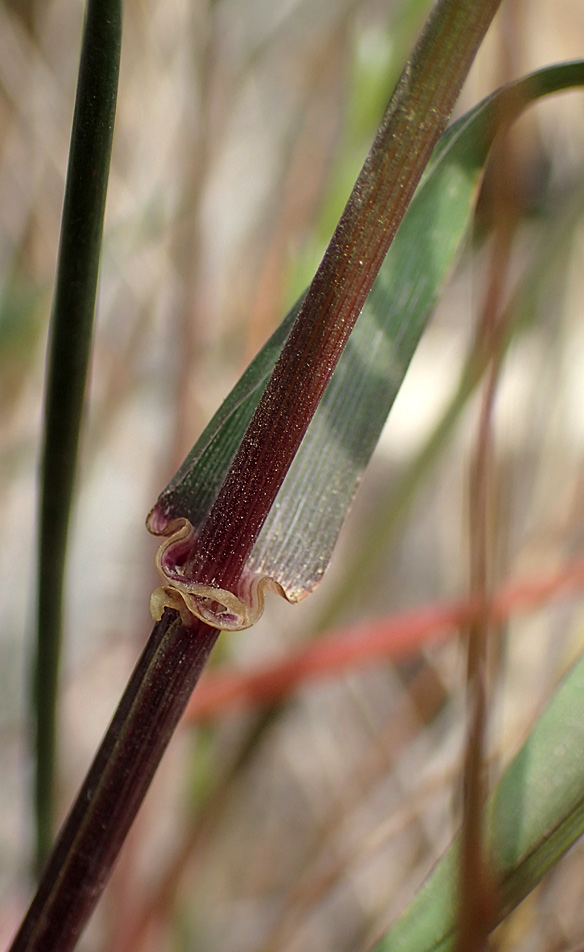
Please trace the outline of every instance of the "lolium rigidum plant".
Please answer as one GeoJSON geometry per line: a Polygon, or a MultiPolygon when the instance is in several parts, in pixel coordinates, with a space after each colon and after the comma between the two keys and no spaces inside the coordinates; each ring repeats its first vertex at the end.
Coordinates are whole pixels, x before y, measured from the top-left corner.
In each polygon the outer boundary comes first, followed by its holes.
{"type": "MultiPolygon", "coordinates": [[[[318,584],[326,568],[349,505],[468,226],[481,173],[495,136],[537,97],[584,83],[583,62],[547,68],[498,91],[444,131],[471,63],[499,5],[499,0],[438,0],[405,67],[342,216],[309,289],[249,367],[150,512],[147,528],[163,539],[156,559],[161,581],[150,602],[155,625],[88,774],[43,869],[37,892],[11,947],[12,952],[63,952],[73,949],[98,900],[142,800],[221,630],[244,630],[260,617],[267,589],[298,602],[318,584]]],[[[62,355],[54,341],[72,339],[79,314],[85,318],[76,407],[83,392],[93,310],[117,79],[121,13],[119,1],[89,0],[63,221],[59,275],[69,275],[73,255],[81,303],[63,302],[64,277],[56,287],[46,406],[54,405],[62,355]],[[75,242],[76,190],[89,168],[100,167],[100,188],[94,205],[81,210],[92,225],[92,242],[75,242]],[[99,112],[94,90],[81,82],[87,73],[108,92],[105,112],[99,112]],[[103,147],[97,159],[93,141],[87,158],[88,128],[103,147]]],[[[530,740],[504,776],[486,812],[485,832],[490,868],[500,897],[486,926],[488,932],[535,884],[584,829],[577,788],[582,767],[570,769],[560,795],[523,826],[512,850],[508,835],[519,784],[549,768],[553,734],[579,689],[580,665],[571,675],[530,740]]],[[[412,909],[380,943],[379,950],[448,948],[456,941],[458,852],[455,844],[412,909]]],[[[39,643],[44,626],[58,632],[65,546],[80,413],[75,410],[66,455],[67,490],[50,529],[43,509],[41,539],[58,533],[58,551],[40,555],[41,593],[47,558],[52,559],[54,604],[39,599],[39,643]]],[[[49,461],[60,437],[47,411],[44,459],[49,461]]],[[[55,468],[45,463],[43,498],[51,500],[55,468]]],[[[47,764],[37,800],[50,796],[52,765],[47,764]]],[[[39,859],[43,859],[51,818],[41,821],[39,859]]],[[[476,383],[486,362],[479,351],[468,376],[476,383]]]]}

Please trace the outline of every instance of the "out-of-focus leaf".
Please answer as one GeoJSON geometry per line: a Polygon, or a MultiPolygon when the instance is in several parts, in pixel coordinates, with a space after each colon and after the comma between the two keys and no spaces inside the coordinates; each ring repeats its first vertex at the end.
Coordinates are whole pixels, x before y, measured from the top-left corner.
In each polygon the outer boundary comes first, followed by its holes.
{"type": "MultiPolygon", "coordinates": [[[[543,69],[494,93],[459,120],[443,135],[390,249],[362,313],[256,543],[247,567],[252,571],[272,578],[292,602],[308,594],[322,577],[358,483],[374,449],[389,412],[442,287],[453,266],[472,213],[477,184],[496,133],[528,104],[542,95],[584,83],[584,63],[576,62],[543,69]]],[[[166,521],[185,516],[195,529],[202,524],[222,483],[293,322],[298,304],[247,370],[158,500],[148,525],[156,532],[158,515],[166,521]]]]}
{"type": "Polygon", "coordinates": [[[41,327],[40,308],[43,297],[43,289],[14,269],[9,270],[0,286],[0,401],[5,409],[13,403],[27,378],[27,372],[35,358],[37,341],[41,327]]]}
{"type": "MultiPolygon", "coordinates": [[[[570,671],[524,745],[506,770],[489,805],[487,839],[490,848],[492,866],[496,877],[499,921],[524,899],[548,871],[584,831],[584,656],[570,671]]],[[[375,948],[375,952],[445,952],[453,947],[457,909],[457,847],[456,840],[434,870],[408,909],[382,941],[375,948]]]]}

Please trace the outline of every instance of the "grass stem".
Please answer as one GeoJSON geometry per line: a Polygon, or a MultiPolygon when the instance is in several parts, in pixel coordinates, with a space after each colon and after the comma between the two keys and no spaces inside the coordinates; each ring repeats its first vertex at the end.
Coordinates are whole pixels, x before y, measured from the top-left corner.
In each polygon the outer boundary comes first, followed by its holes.
{"type": "Polygon", "coordinates": [[[136,666],[109,728],[58,838],[48,863],[43,872],[37,892],[9,952],[71,952],[105,885],[114,862],[219,633],[217,629],[199,623],[195,628],[184,628],[176,611],[167,610],[156,625],[136,666]]]}
{"type": "Polygon", "coordinates": [[[51,320],[47,370],[38,523],[37,642],[34,662],[32,702],[35,727],[35,769],[36,865],[39,871],[46,859],[53,839],[58,683],[62,636],[63,590],[69,522],[74,490],[79,440],[94,319],[102,235],[116,102],[121,40],[121,0],[88,0],[83,39],[64,202],[57,275],[51,320]]]}

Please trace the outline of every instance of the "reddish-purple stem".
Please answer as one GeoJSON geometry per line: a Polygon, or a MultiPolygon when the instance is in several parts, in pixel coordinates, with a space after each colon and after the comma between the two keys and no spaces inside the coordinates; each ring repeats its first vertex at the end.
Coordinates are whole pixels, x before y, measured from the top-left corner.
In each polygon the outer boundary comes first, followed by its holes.
{"type": "Polygon", "coordinates": [[[220,631],[200,623],[185,629],[176,612],[167,610],[156,625],[138,662],[109,728],[74,804],[62,828],[48,863],[43,872],[37,892],[9,952],[71,952],[92,912],[168,743],[182,715],[220,631]]]}
{"type": "MultiPolygon", "coordinates": [[[[197,549],[186,566],[199,581],[229,588],[237,581],[328,382],[431,153],[447,121],[466,74],[500,0],[439,0],[396,90],[369,155],[271,379],[213,507],[200,532],[197,549]]],[[[185,628],[176,612],[167,609],[151,636],[43,874],[38,890],[10,952],[70,952],[97,902],[119,850],[219,632],[198,621],[185,628]]]]}
{"type": "Polygon", "coordinates": [[[351,332],[434,147],[445,126],[481,40],[501,0],[484,0],[471,11],[465,0],[443,0],[436,5],[412,57],[402,75],[369,154],[305,300],[295,324],[209,516],[200,531],[196,551],[189,557],[187,575],[200,582],[228,588],[237,582],[351,332]]]}

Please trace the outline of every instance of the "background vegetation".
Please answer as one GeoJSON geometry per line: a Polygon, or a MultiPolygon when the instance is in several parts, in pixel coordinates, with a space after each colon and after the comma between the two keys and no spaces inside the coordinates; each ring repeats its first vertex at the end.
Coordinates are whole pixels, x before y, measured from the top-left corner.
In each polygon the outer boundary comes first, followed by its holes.
{"type": "MultiPolygon", "coordinates": [[[[70,555],[66,655],[61,712],[60,805],[66,811],[150,625],[147,612],[156,543],[139,528],[155,498],[241,370],[310,278],[364,155],[376,123],[429,4],[365,2],[165,2],[128,0],[98,318],[80,486],[70,555]]],[[[85,948],[352,950],[365,945],[398,914],[457,826],[464,701],[462,655],[454,640],[436,646],[430,641],[422,653],[398,665],[380,663],[300,688],[264,729],[261,744],[251,744],[257,711],[230,711],[178,736],[166,757],[85,948]],[[168,871],[177,874],[153,906],[149,898],[168,871]],[[133,942],[146,902],[156,914],[133,942]]],[[[535,107],[519,125],[487,179],[473,238],[414,362],[326,580],[312,599],[295,609],[272,600],[261,624],[246,633],[223,637],[216,661],[246,669],[286,654],[324,625],[342,625],[465,594],[469,573],[468,473],[477,429],[477,399],[472,399],[414,495],[397,505],[390,493],[404,475],[412,485],[419,451],[448,404],[490,292],[504,303],[514,296],[530,318],[508,354],[497,390],[494,534],[498,584],[520,577],[536,580],[578,559],[582,529],[582,300],[583,101],[577,92],[535,107]],[[510,219],[512,236],[504,267],[498,264],[494,236],[510,219]],[[345,580],[345,565],[359,555],[360,585],[345,580]]],[[[0,397],[1,401],[0,698],[2,775],[0,848],[1,934],[8,941],[27,899],[30,832],[25,687],[33,603],[35,479],[45,349],[83,9],[64,0],[39,5],[5,0],[0,6],[0,397]]],[[[493,768],[508,760],[584,640],[576,597],[510,620],[501,649],[503,664],[491,720],[493,768]]],[[[582,55],[584,16],[578,3],[506,2],[466,85],[461,110],[507,79],[543,64],[582,55]]],[[[501,931],[501,948],[560,949],[584,940],[577,847],[501,931]]]]}

